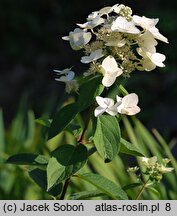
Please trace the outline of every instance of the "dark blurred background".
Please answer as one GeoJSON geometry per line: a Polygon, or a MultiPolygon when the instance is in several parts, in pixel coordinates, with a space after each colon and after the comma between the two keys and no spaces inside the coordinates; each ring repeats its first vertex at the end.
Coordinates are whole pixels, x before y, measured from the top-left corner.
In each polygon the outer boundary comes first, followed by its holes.
{"type": "Polygon", "coordinates": [[[177,55],[177,1],[173,0],[150,0],[146,1],[138,0],[122,0],[118,1],[114,0],[74,0],[70,1],[58,0],[0,0],[0,84],[0,106],[3,110],[6,127],[8,126],[16,113],[21,99],[25,98],[28,107],[34,110],[37,118],[49,108],[54,112],[57,105],[66,97],[64,90],[63,85],[55,81],[54,77],[53,69],[61,69],[75,65],[74,70],[78,73],[86,69],[80,62],[81,52],[76,52],[71,49],[68,43],[62,40],[61,37],[66,35],[76,27],[75,23],[84,23],[88,14],[105,6],[111,6],[117,3],[122,3],[131,7],[135,14],[155,18],[161,18],[158,26],[161,33],[165,35],[169,40],[169,44],[159,43],[157,50],[163,53],[167,56],[166,63],[166,68],[158,68],[152,72],[138,72],[133,74],[127,87],[129,91],[138,93],[143,112],[139,114],[139,118],[150,128],[155,127],[168,139],[177,136],[177,65],[176,61],[177,55]]]}

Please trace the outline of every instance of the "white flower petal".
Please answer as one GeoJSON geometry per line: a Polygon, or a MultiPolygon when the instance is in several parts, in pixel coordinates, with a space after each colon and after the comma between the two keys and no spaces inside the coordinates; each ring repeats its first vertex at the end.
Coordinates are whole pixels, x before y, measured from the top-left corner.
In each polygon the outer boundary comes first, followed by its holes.
{"type": "Polygon", "coordinates": [[[138,102],[138,97],[135,93],[131,93],[131,94],[124,96],[126,97],[121,98],[117,96],[117,101],[118,101],[120,105],[118,105],[117,109],[120,114],[133,115],[134,115],[140,112],[140,108],[137,106],[138,102]]]}
{"type": "Polygon", "coordinates": [[[131,107],[138,104],[138,98],[137,94],[133,93],[129,94],[124,97],[123,96],[122,103],[123,104],[125,105],[123,106],[130,107],[131,107]]]}
{"type": "Polygon", "coordinates": [[[103,108],[107,108],[107,104],[105,104],[105,101],[103,97],[98,96],[97,95],[96,100],[99,106],[101,106],[103,108]]]}
{"type": "Polygon", "coordinates": [[[77,29],[74,29],[74,31],[69,33],[69,36],[66,36],[62,38],[65,40],[69,40],[70,42],[70,44],[73,50],[77,50],[82,49],[83,46],[87,44],[90,40],[92,36],[90,32],[83,31],[83,30],[79,28],[75,28],[77,29]]]}
{"type": "Polygon", "coordinates": [[[97,107],[94,111],[94,116],[97,117],[101,115],[105,112],[106,109],[103,108],[99,106],[100,107],[97,107]]]}
{"type": "Polygon", "coordinates": [[[154,38],[155,38],[162,41],[166,43],[169,43],[167,38],[162,35],[156,27],[153,27],[148,30],[153,34],[154,38]]]}
{"type": "Polygon", "coordinates": [[[83,24],[76,24],[80,27],[86,29],[92,29],[104,23],[106,21],[98,15],[99,16],[97,16],[90,21],[87,22],[83,24]]]}
{"type": "Polygon", "coordinates": [[[118,103],[122,102],[122,97],[119,97],[117,94],[116,99],[118,103]]]}
{"type": "Polygon", "coordinates": [[[67,76],[62,76],[59,78],[55,78],[56,81],[63,82],[67,82],[68,81],[66,77],[67,76]]]}
{"type": "Polygon", "coordinates": [[[95,61],[104,56],[103,51],[102,49],[98,49],[98,50],[91,52],[90,56],[84,56],[81,58],[81,62],[86,64],[91,62],[95,61]]]}
{"type": "Polygon", "coordinates": [[[126,18],[120,16],[114,21],[113,22],[113,23],[111,27],[112,31],[116,31],[126,33],[135,34],[139,34],[140,32],[140,30],[136,27],[134,22],[132,21],[127,21],[126,18]]]}
{"type": "Polygon", "coordinates": [[[144,31],[146,32],[139,37],[139,41],[138,42],[141,49],[145,52],[155,53],[156,52],[156,48],[155,45],[156,47],[158,43],[157,42],[154,38],[154,37],[151,32],[147,31],[144,31]]]}
{"type": "Polygon", "coordinates": [[[102,84],[106,87],[110,87],[116,80],[116,77],[115,76],[111,76],[107,74],[105,74],[102,80],[102,84]]]}
{"type": "Polygon", "coordinates": [[[133,16],[133,20],[136,24],[137,25],[141,26],[144,29],[150,32],[151,32],[151,33],[154,37],[155,38],[162,41],[166,43],[168,43],[168,39],[161,34],[160,34],[159,30],[154,26],[158,23],[159,19],[158,18],[154,19],[153,18],[151,19],[144,16],[142,17],[135,15],[133,16]]]}
{"type": "Polygon", "coordinates": [[[153,55],[152,53],[151,59],[154,64],[160,67],[164,67],[165,65],[164,66],[163,61],[165,61],[166,57],[165,55],[158,53],[154,53],[153,55]]]}
{"type": "Polygon", "coordinates": [[[156,19],[152,18],[153,19],[149,18],[148,18],[144,16],[140,17],[141,16],[134,15],[133,17],[133,21],[136,22],[134,23],[140,26],[144,29],[147,30],[152,27],[156,25],[158,23],[159,19],[157,17],[156,19]]]}
{"type": "Polygon", "coordinates": [[[76,74],[72,71],[71,71],[67,74],[66,79],[69,81],[73,80],[73,79],[75,75],[76,74]]]}
{"type": "Polygon", "coordinates": [[[102,65],[101,65],[104,70],[105,75],[106,74],[109,74],[110,76],[113,75],[111,76],[116,76],[116,77],[121,75],[123,72],[118,66],[116,61],[114,57],[113,56],[109,56],[107,57],[103,60],[102,65]]]}

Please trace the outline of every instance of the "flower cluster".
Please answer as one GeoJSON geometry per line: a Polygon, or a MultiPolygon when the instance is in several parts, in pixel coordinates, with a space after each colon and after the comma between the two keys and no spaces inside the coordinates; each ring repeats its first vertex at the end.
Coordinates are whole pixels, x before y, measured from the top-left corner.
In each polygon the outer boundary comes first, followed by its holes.
{"type": "Polygon", "coordinates": [[[96,100],[99,106],[95,109],[95,116],[97,117],[101,115],[105,112],[113,116],[117,115],[119,112],[119,114],[134,115],[140,112],[140,108],[137,106],[138,102],[138,96],[134,93],[130,94],[129,94],[122,98],[118,96],[116,96],[117,101],[114,105],[114,100],[110,98],[105,98],[98,96],[97,95],[96,100]]]}
{"type": "Polygon", "coordinates": [[[102,83],[105,87],[109,87],[117,80],[115,79],[121,75],[127,77],[135,70],[146,71],[150,71],[156,68],[156,66],[160,67],[164,67],[165,55],[156,52],[157,40],[159,40],[168,43],[167,38],[162,35],[156,27],[159,20],[157,19],[151,19],[144,16],[142,17],[136,15],[132,15],[132,9],[122,4],[113,5],[115,6],[102,8],[101,10],[92,12],[87,18],[86,22],[82,24],[77,24],[79,27],[70,32],[68,36],[62,38],[69,41],[72,49],[77,50],[83,49],[86,55],[81,58],[81,62],[85,64],[90,64],[89,74],[101,73],[103,76],[102,83]]]}
{"type": "Polygon", "coordinates": [[[171,172],[174,168],[168,167],[166,167],[167,165],[170,161],[170,160],[166,158],[162,160],[162,163],[160,163],[157,161],[157,157],[155,156],[150,158],[142,157],[140,158],[142,159],[140,159],[142,163],[146,169],[144,173],[144,174],[148,175],[150,180],[159,182],[162,178],[163,174],[171,172]]]}

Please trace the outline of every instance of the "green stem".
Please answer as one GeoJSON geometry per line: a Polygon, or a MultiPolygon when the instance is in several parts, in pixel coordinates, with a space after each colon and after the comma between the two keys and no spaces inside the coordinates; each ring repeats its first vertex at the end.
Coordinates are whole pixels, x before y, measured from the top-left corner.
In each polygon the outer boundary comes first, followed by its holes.
{"type": "Polygon", "coordinates": [[[140,191],[135,199],[136,200],[138,200],[145,189],[149,180],[149,178],[144,184],[140,191]]]}
{"type": "Polygon", "coordinates": [[[92,105],[89,110],[87,118],[85,125],[85,126],[81,135],[78,141],[78,143],[84,144],[85,143],[84,138],[87,131],[88,126],[92,115],[93,111],[95,107],[95,105],[92,105]]]}
{"type": "Polygon", "coordinates": [[[66,180],[64,186],[60,199],[60,200],[64,200],[67,190],[67,189],[69,185],[70,178],[66,180]]]}

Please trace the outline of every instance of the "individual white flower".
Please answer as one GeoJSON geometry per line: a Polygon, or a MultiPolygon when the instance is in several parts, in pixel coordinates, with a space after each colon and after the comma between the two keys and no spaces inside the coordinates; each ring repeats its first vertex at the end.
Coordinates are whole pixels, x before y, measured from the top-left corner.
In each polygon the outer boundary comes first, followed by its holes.
{"type": "Polygon", "coordinates": [[[105,98],[98,96],[97,95],[96,100],[99,106],[95,109],[94,113],[95,117],[97,117],[101,115],[105,112],[113,116],[115,116],[117,114],[117,110],[114,104],[114,100],[110,98],[105,98]]]}
{"type": "Polygon", "coordinates": [[[92,52],[91,53],[89,56],[85,56],[81,58],[81,62],[85,64],[87,64],[96,60],[99,59],[104,56],[103,51],[102,49],[97,49],[99,50],[96,50],[92,52]]]}
{"type": "Polygon", "coordinates": [[[74,79],[75,73],[72,71],[68,71],[66,75],[65,73],[65,76],[61,76],[60,78],[55,78],[56,81],[64,82],[68,82],[74,79]]]}
{"type": "Polygon", "coordinates": [[[147,71],[151,71],[155,69],[157,67],[155,66],[161,67],[165,67],[164,63],[162,62],[165,61],[166,57],[165,55],[158,53],[142,52],[144,51],[140,48],[137,49],[137,50],[139,54],[140,55],[144,58],[142,60],[143,68],[147,71]]]}
{"type": "Polygon", "coordinates": [[[119,68],[116,61],[113,56],[109,56],[105,58],[102,63],[101,68],[103,75],[104,76],[102,80],[102,84],[106,87],[109,87],[117,80],[115,79],[123,73],[122,69],[119,68]]]}
{"type": "Polygon", "coordinates": [[[55,78],[55,80],[60,82],[64,82],[66,85],[65,89],[67,93],[70,93],[72,91],[77,91],[79,87],[78,83],[75,79],[74,81],[75,73],[69,69],[71,69],[72,68],[68,68],[61,71],[59,70],[53,70],[59,75],[64,75],[59,78],[55,78]]]}
{"type": "Polygon", "coordinates": [[[71,31],[69,34],[69,36],[65,36],[61,38],[64,40],[70,41],[70,44],[73,50],[78,50],[82,49],[84,45],[85,45],[90,41],[92,36],[90,32],[83,31],[83,30],[79,28],[75,28],[73,32],[71,31]]]}
{"type": "Polygon", "coordinates": [[[98,15],[99,16],[97,16],[91,20],[83,24],[76,24],[80,27],[86,29],[92,29],[104,23],[106,21],[98,15]]]}
{"type": "Polygon", "coordinates": [[[155,45],[156,47],[158,43],[157,42],[154,38],[152,34],[148,31],[147,31],[141,35],[140,36],[138,39],[138,43],[141,49],[145,52],[155,53],[156,52],[156,48],[155,45]]]}
{"type": "Polygon", "coordinates": [[[156,19],[151,18],[153,19],[151,19],[144,16],[142,17],[135,15],[133,16],[133,20],[136,24],[136,25],[140,26],[145,30],[150,32],[154,37],[155,38],[162,41],[166,43],[168,43],[168,39],[161,34],[160,34],[159,30],[154,26],[158,23],[159,19],[158,18],[156,19]]]}
{"type": "Polygon", "coordinates": [[[155,156],[154,156],[150,158],[144,157],[140,157],[140,159],[143,165],[147,166],[146,167],[150,166],[154,166],[155,165],[157,161],[157,157],[155,156]]]}
{"type": "Polygon", "coordinates": [[[158,168],[159,170],[162,174],[167,173],[168,173],[174,170],[174,168],[169,167],[165,167],[165,166],[161,164],[162,165],[158,168]]]}
{"type": "Polygon", "coordinates": [[[92,12],[92,13],[88,15],[87,20],[87,21],[91,21],[97,17],[98,16],[98,12],[96,11],[92,12]]]}
{"type": "Polygon", "coordinates": [[[126,44],[126,40],[124,39],[121,40],[117,39],[113,39],[115,40],[106,41],[108,42],[104,45],[108,46],[121,47],[122,47],[126,44]]]}
{"type": "Polygon", "coordinates": [[[124,17],[119,16],[115,21],[114,20],[111,27],[112,31],[116,31],[126,33],[135,34],[139,34],[140,32],[140,30],[136,27],[134,22],[132,21],[126,21],[128,20],[124,17]]]}
{"type": "Polygon", "coordinates": [[[118,113],[123,114],[130,115],[134,115],[140,112],[140,108],[137,106],[138,102],[138,96],[134,93],[132,93],[127,95],[122,98],[118,96],[117,97],[117,102],[118,104],[117,109],[118,113]]]}

